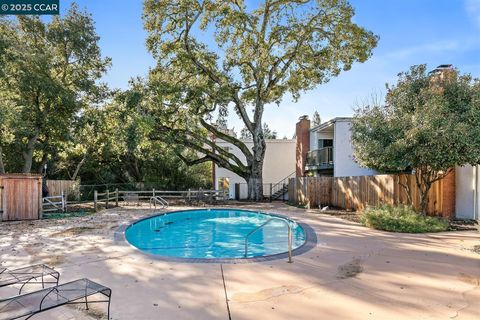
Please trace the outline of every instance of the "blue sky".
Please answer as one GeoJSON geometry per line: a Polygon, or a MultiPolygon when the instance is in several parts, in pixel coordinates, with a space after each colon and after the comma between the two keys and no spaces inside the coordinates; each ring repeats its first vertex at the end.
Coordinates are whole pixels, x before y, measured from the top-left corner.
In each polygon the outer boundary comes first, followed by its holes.
{"type": "MultiPolygon", "coordinates": [[[[358,102],[367,99],[372,93],[381,94],[385,92],[385,82],[394,83],[397,74],[415,64],[427,63],[429,68],[433,68],[440,64],[452,64],[462,72],[471,74],[476,77],[480,77],[480,0],[350,0],[357,12],[353,20],[381,37],[371,59],[365,63],[354,65],[352,69],[311,91],[303,94],[299,101],[295,103],[287,96],[279,106],[273,105],[267,107],[264,118],[271,128],[277,131],[280,137],[286,136],[290,138],[294,134],[295,123],[299,116],[306,114],[311,116],[316,109],[324,121],[339,116],[352,116],[352,110],[358,102]]],[[[149,67],[155,64],[144,45],[146,36],[141,18],[142,12],[142,0],[80,0],[76,3],[91,12],[96,22],[97,31],[101,38],[100,44],[103,54],[112,58],[113,65],[104,79],[112,88],[126,88],[131,77],[139,75],[146,75],[149,67]]],[[[243,126],[233,113],[228,123],[239,132],[243,126]]],[[[72,1],[60,0],[62,10],[66,9],[72,1]]]]}

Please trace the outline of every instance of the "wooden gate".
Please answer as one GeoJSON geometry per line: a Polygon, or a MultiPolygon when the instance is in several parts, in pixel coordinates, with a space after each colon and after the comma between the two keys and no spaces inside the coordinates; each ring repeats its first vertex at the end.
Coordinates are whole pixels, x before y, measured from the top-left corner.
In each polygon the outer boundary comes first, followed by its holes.
{"type": "Polygon", "coordinates": [[[2,219],[3,221],[24,220],[32,220],[41,218],[42,208],[42,177],[39,175],[0,175],[1,201],[2,219]]]}

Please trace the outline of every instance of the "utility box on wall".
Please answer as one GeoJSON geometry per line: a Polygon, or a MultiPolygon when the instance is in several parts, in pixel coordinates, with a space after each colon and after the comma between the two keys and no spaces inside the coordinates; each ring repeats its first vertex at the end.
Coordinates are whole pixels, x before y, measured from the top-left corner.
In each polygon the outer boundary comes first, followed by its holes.
{"type": "Polygon", "coordinates": [[[33,174],[4,174],[0,176],[0,216],[2,221],[29,220],[34,220],[42,218],[42,176],[33,174]]]}

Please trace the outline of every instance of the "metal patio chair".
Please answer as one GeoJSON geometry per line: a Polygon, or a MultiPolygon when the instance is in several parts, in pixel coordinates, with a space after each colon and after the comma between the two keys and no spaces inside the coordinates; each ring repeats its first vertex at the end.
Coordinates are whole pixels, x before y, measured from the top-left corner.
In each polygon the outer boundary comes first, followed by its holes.
{"type": "Polygon", "coordinates": [[[37,314],[54,308],[69,304],[74,304],[85,303],[87,310],[90,303],[108,303],[107,315],[107,319],[110,319],[110,315],[111,289],[85,278],[48,288],[42,289],[38,291],[28,293],[0,300],[0,320],[10,320],[22,318],[28,319],[37,314]],[[108,299],[102,300],[94,300],[88,301],[88,297],[92,296],[97,294],[101,294],[108,299]]]}
{"type": "Polygon", "coordinates": [[[0,268],[0,287],[2,287],[17,284],[21,284],[18,294],[22,294],[21,293],[26,284],[41,284],[44,289],[46,284],[55,284],[58,286],[60,276],[59,272],[48,266],[44,264],[38,264],[29,266],[15,269],[11,270],[7,268],[0,268]]]}

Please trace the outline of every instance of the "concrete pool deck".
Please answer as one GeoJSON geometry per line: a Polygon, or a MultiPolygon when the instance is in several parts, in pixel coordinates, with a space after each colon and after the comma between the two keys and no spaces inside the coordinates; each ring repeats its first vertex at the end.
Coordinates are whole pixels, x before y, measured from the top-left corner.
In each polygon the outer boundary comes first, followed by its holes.
{"type": "MultiPolygon", "coordinates": [[[[184,263],[154,259],[126,245],[119,245],[114,242],[114,232],[122,222],[135,219],[153,212],[143,207],[114,208],[87,217],[26,222],[0,223],[0,265],[8,267],[17,267],[37,263],[47,263],[61,272],[61,282],[87,277],[113,289],[111,319],[266,319],[480,319],[480,254],[474,252],[475,246],[480,246],[480,233],[473,231],[451,232],[418,235],[390,233],[372,230],[351,222],[278,203],[242,205],[242,208],[286,215],[310,225],[316,231],[318,242],[314,248],[296,257],[291,265],[285,259],[244,264],[184,263]]],[[[98,304],[86,312],[82,306],[58,308],[33,317],[33,319],[96,319],[104,315],[105,306],[98,304]]],[[[2,298],[14,292],[14,288],[0,288],[2,298]]],[[[180,206],[169,210],[185,209],[180,206]]]]}

